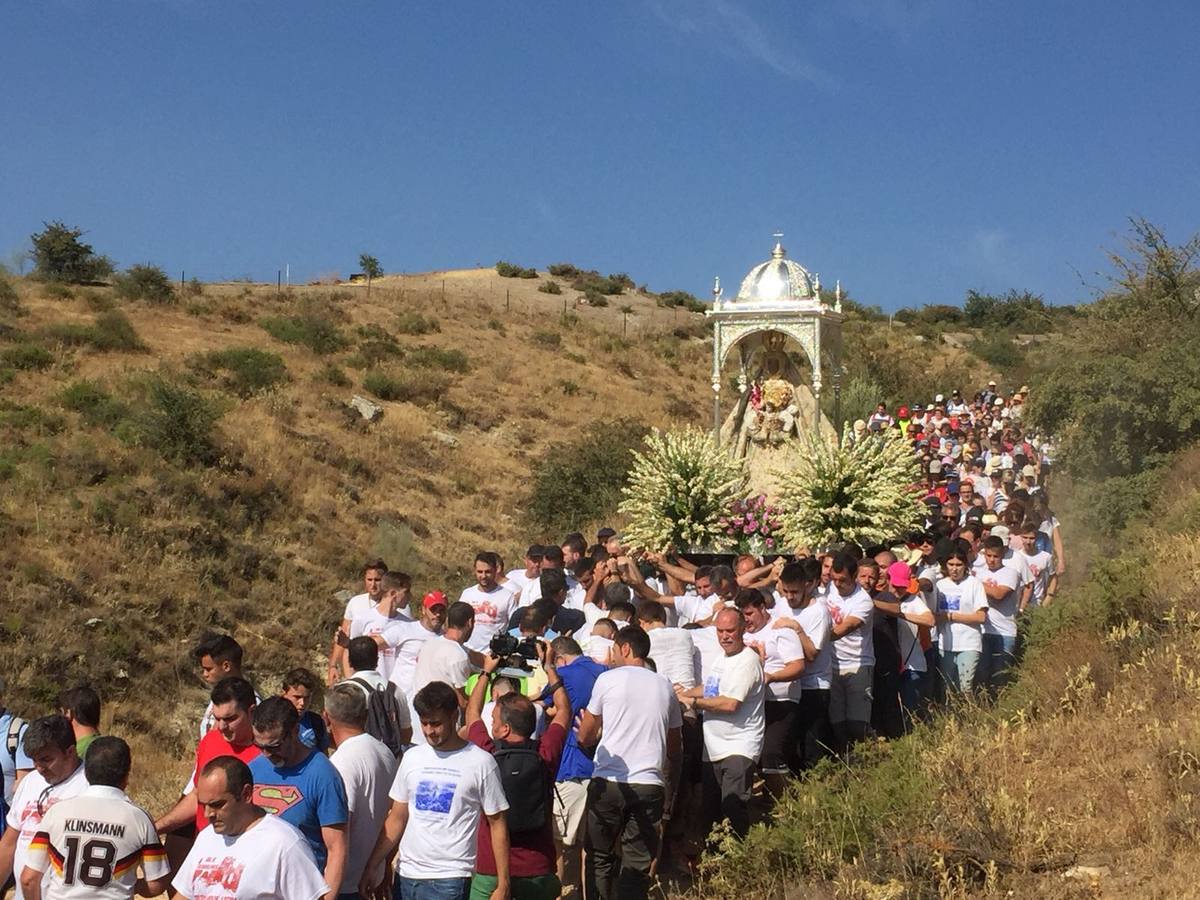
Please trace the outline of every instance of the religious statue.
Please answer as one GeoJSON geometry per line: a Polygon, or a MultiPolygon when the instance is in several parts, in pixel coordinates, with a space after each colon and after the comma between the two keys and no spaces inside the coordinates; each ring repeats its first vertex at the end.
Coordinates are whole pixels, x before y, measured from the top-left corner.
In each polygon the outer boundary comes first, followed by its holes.
{"type": "Polygon", "coordinates": [[[751,378],[738,404],[728,417],[721,430],[722,440],[737,457],[747,459],[750,492],[774,496],[776,483],[775,473],[787,470],[796,464],[799,457],[796,442],[802,434],[812,434],[816,420],[824,437],[837,439],[833,427],[821,413],[804,373],[784,350],[784,335],[769,331],[764,337],[761,348],[751,360],[751,378]]]}

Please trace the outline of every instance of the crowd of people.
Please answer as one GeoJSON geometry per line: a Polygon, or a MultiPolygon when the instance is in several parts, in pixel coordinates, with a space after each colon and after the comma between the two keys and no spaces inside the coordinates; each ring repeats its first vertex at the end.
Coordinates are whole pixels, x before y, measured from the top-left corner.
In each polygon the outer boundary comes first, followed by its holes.
{"type": "Polygon", "coordinates": [[[992,384],[967,403],[958,393],[891,412],[883,405],[852,429],[855,441],[895,428],[922,460],[925,526],[884,546],[797,549],[791,556],[702,560],[629,548],[612,528],[527,548],[520,566],[508,569],[495,551],[475,555],[474,582],[453,599],[437,589],[416,596],[410,576],[373,559],[362,570],[363,590],[347,601],[323,678],[304,668],[289,670],[269,696],[258,692],[244,671],[243,649],[233,635],[207,634],[194,646],[194,662],[211,695],[199,719],[194,766],[177,802],[154,818],[127,797],[131,752],[124,739],[100,734],[101,697],[89,686],[63,692],[56,712],[26,723],[5,710],[0,717],[6,827],[0,839],[0,874],[24,900],[169,894],[198,900],[354,898],[414,900],[548,900],[572,894],[598,899],[646,897],[654,877],[687,869],[720,823],[740,838],[794,780],[830,756],[852,759],[855,741],[901,735],[948,695],[993,698],[1013,670],[1024,612],[1053,601],[1066,561],[1045,485],[1052,448],[1021,429],[1026,387],[1005,397],[992,384]]]}

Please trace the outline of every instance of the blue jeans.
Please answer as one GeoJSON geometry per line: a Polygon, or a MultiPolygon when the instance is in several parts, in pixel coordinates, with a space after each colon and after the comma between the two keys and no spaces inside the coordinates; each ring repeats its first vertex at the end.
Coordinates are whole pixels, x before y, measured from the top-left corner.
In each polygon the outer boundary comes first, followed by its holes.
{"type": "Polygon", "coordinates": [[[1015,659],[1016,637],[985,633],[982,637],[983,641],[983,652],[980,664],[980,682],[994,698],[999,690],[1011,681],[1011,672],[1015,659]]]}
{"type": "Polygon", "coordinates": [[[940,656],[939,667],[948,689],[960,693],[967,693],[971,692],[975,684],[977,670],[981,655],[980,651],[971,650],[955,651],[942,650],[940,656]]]}
{"type": "Polygon", "coordinates": [[[393,889],[393,900],[469,900],[471,878],[416,879],[397,876],[393,889]]]}

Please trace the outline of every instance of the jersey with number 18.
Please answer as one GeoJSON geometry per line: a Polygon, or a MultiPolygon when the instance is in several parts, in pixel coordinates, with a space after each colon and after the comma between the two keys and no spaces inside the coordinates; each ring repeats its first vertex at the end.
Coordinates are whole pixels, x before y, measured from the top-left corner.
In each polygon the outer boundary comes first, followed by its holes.
{"type": "Polygon", "coordinates": [[[77,797],[59,802],[47,812],[28,849],[25,865],[43,872],[52,868],[51,878],[44,885],[44,900],[82,900],[88,898],[127,900],[133,895],[140,865],[147,881],[166,878],[170,868],[149,814],[133,803],[120,788],[92,784],[77,797]]]}

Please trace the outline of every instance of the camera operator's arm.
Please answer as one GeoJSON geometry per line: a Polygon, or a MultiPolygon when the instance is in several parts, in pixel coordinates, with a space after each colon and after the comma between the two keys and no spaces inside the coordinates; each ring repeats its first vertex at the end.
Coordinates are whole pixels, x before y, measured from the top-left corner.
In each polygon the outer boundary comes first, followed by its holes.
{"type": "Polygon", "coordinates": [[[549,644],[544,641],[539,641],[537,645],[540,660],[547,677],[549,694],[555,713],[551,724],[557,724],[569,733],[572,719],[572,709],[568,694],[558,674],[554,659],[554,655],[549,644]]]}
{"type": "Polygon", "coordinates": [[[468,727],[475,722],[481,720],[486,697],[492,674],[500,664],[500,659],[488,654],[483,657],[483,672],[478,678],[469,697],[465,714],[465,726],[468,727]]]}

